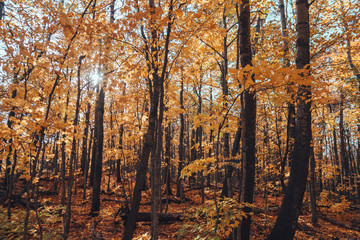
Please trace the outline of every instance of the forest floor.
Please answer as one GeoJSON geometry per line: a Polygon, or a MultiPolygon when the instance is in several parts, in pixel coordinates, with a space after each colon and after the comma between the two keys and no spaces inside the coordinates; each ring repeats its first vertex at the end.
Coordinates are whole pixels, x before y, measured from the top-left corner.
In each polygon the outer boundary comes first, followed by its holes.
{"type": "MultiPolygon", "coordinates": [[[[91,197],[91,191],[89,187],[86,192],[86,200],[83,199],[83,189],[81,185],[82,180],[77,180],[76,194],[73,194],[71,227],[69,239],[121,239],[124,229],[124,222],[118,213],[120,208],[125,206],[124,190],[122,186],[126,188],[126,195],[129,191],[127,183],[116,183],[112,178],[110,184],[110,191],[106,191],[108,178],[104,175],[101,198],[101,210],[99,216],[94,218],[90,217],[91,197]]],[[[360,239],[360,204],[352,203],[346,212],[341,214],[330,211],[328,207],[318,207],[319,221],[315,227],[311,221],[311,214],[307,194],[303,209],[299,219],[299,225],[295,235],[295,239],[360,239]]],[[[39,190],[41,194],[39,200],[42,206],[38,211],[38,218],[35,211],[31,211],[29,234],[32,239],[40,239],[41,232],[43,239],[61,239],[61,234],[63,230],[63,215],[65,208],[60,205],[60,195],[52,194],[53,181],[41,180],[39,190]]],[[[251,239],[265,239],[270,232],[276,220],[282,200],[279,196],[268,195],[267,202],[268,209],[265,214],[265,202],[264,194],[259,192],[255,197],[255,208],[259,209],[252,215],[251,239]]],[[[160,223],[160,239],[195,239],[198,234],[194,229],[198,229],[202,220],[198,218],[194,221],[185,217],[178,221],[168,221],[160,223]]],[[[0,239],[16,239],[21,236],[21,232],[24,219],[25,207],[17,203],[12,209],[12,222],[7,222],[5,216],[6,206],[1,209],[2,213],[0,221],[0,239]],[[1,236],[7,228],[7,235],[1,236]]],[[[186,186],[184,192],[186,201],[182,202],[174,196],[168,197],[172,200],[168,205],[167,213],[178,213],[184,216],[188,213],[195,213],[198,207],[203,206],[199,190],[189,190],[186,186]]],[[[150,239],[150,222],[138,222],[134,239],[150,239]]],[[[140,212],[150,212],[150,191],[143,191],[140,212]]],[[[212,200],[214,189],[205,188],[205,202],[212,200]]],[[[176,193],[176,185],[172,184],[172,192],[176,193]]],[[[164,210],[166,205],[162,204],[164,210]]],[[[167,198],[164,193],[163,198],[167,198]]]]}

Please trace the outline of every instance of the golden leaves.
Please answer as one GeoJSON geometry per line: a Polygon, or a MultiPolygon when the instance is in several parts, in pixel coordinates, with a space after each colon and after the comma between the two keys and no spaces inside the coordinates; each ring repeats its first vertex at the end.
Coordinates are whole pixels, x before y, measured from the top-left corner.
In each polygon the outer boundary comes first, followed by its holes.
{"type": "Polygon", "coordinates": [[[207,167],[216,162],[216,159],[212,157],[209,158],[197,159],[182,169],[181,174],[181,178],[189,177],[193,174],[199,173],[200,172],[204,172],[205,175],[207,175],[207,167]]]}

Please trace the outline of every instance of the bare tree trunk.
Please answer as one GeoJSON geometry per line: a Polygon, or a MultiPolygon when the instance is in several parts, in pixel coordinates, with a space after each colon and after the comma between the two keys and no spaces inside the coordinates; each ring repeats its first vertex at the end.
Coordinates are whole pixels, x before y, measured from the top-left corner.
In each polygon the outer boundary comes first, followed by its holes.
{"type": "MultiPolygon", "coordinates": [[[[149,156],[153,146],[156,132],[156,129],[161,129],[161,122],[157,124],[158,109],[164,96],[162,92],[164,85],[163,85],[166,78],[168,61],[169,47],[171,28],[173,21],[173,0],[170,1],[168,16],[169,20],[168,22],[166,36],[165,40],[163,64],[160,65],[159,47],[157,46],[159,39],[158,30],[153,27],[155,26],[150,26],[150,45],[146,45],[145,48],[147,52],[148,68],[148,72],[152,75],[148,77],[150,96],[150,108],[148,130],[144,137],[142,152],[137,171],[135,187],[133,193],[133,199],[130,212],[127,221],[123,238],[123,240],[131,240],[136,226],[136,221],[141,199],[141,194],[145,181],[149,156]],[[158,69],[161,65],[163,70],[158,69]]],[[[152,200],[156,204],[152,204],[152,216],[152,222],[151,231],[152,239],[157,240],[158,234],[158,214],[156,207],[157,203],[155,201],[159,201],[158,196],[152,196],[152,200]]],[[[155,0],[149,0],[150,14],[150,19],[155,23],[156,21],[155,17],[156,11],[155,0]]]]}
{"type": "MultiPolygon", "coordinates": [[[[271,239],[288,240],[293,239],[296,230],[298,218],[302,205],[303,198],[306,187],[307,176],[308,172],[310,152],[311,134],[311,88],[307,85],[301,85],[298,90],[297,107],[297,114],[295,130],[294,157],[291,162],[291,166],[290,177],[288,185],[278,217],[274,227],[267,239],[271,239]]],[[[309,5],[308,0],[297,0],[296,5],[297,53],[296,60],[297,69],[303,69],[306,71],[301,75],[304,77],[308,77],[309,73],[310,55],[310,40],[309,17],[309,5]]]]}
{"type": "MultiPolygon", "coordinates": [[[[94,176],[96,161],[97,147],[96,142],[97,136],[96,125],[95,123],[93,130],[93,138],[92,151],[91,158],[90,173],[89,182],[89,186],[93,187],[94,183],[94,176]]],[[[96,109],[93,111],[96,112],[96,109]]]]}
{"type": "Polygon", "coordinates": [[[94,174],[93,191],[92,195],[91,214],[93,216],[98,216],[100,209],[100,199],[101,185],[102,171],[103,149],[103,142],[104,134],[103,130],[104,112],[104,103],[105,95],[103,87],[100,87],[100,89],[97,101],[95,108],[95,127],[94,132],[95,130],[94,147],[94,151],[96,148],[96,155],[94,163],[94,174]]]}
{"type": "MultiPolygon", "coordinates": [[[[247,203],[253,203],[253,198],[255,183],[255,165],[256,159],[255,155],[256,149],[255,145],[256,129],[256,96],[254,90],[250,87],[244,90],[244,96],[243,123],[243,133],[242,135],[244,167],[243,174],[243,189],[242,200],[247,203]]],[[[240,61],[243,68],[247,66],[252,66],[251,34],[250,25],[250,0],[244,0],[240,6],[239,18],[240,38],[240,61]]],[[[251,216],[250,215],[244,218],[241,224],[241,239],[245,240],[249,239],[250,235],[251,216]]],[[[244,208],[245,212],[250,212],[251,208],[244,208]]],[[[252,75],[248,81],[254,81],[254,76],[252,75]]]]}
{"type": "MultiPolygon", "coordinates": [[[[135,187],[133,191],[133,199],[131,204],[131,208],[126,224],[123,240],[131,240],[136,226],[136,220],[140,204],[141,198],[141,192],[143,188],[145,182],[148,165],[148,161],[151,150],[154,142],[156,126],[157,114],[160,92],[160,87],[158,81],[154,81],[153,91],[151,94],[150,103],[149,122],[147,132],[144,137],[141,158],[137,170],[135,187]]],[[[156,78],[152,78],[156,80],[156,78]]]]}
{"type": "Polygon", "coordinates": [[[84,180],[83,190],[84,188],[83,195],[83,199],[86,199],[86,190],[87,186],[88,174],[90,162],[90,158],[93,140],[94,138],[94,130],[92,127],[90,130],[90,138],[88,150],[87,154],[87,158],[85,162],[84,180]]]}
{"type": "Polygon", "coordinates": [[[70,230],[71,216],[71,208],[72,188],[74,176],[74,166],[73,166],[76,161],[76,152],[77,144],[75,136],[77,133],[77,127],[79,120],[80,103],[81,91],[81,68],[82,60],[86,57],[84,56],[80,56],[78,65],[77,78],[77,95],[75,113],[73,125],[74,127],[74,136],[73,138],[69,166],[68,191],[67,205],[66,208],[65,214],[64,235],[64,239],[67,239],[70,230]]]}
{"type": "MultiPolygon", "coordinates": [[[[226,111],[228,108],[228,96],[229,94],[227,77],[228,79],[228,50],[227,35],[225,35],[223,39],[223,49],[222,58],[223,60],[220,66],[221,74],[221,80],[223,99],[224,103],[223,104],[223,109],[226,111]]],[[[232,197],[232,182],[231,180],[233,169],[231,165],[225,165],[225,176],[223,182],[223,186],[221,194],[222,197],[232,197]]],[[[223,155],[226,160],[230,157],[230,137],[229,132],[225,131],[223,136],[223,140],[224,148],[223,155]]],[[[225,4],[222,17],[222,22],[223,28],[227,30],[227,9],[225,4]]],[[[227,118],[225,121],[227,122],[227,118]]]]}
{"type": "Polygon", "coordinates": [[[171,155],[171,126],[169,122],[168,125],[165,130],[165,165],[166,163],[165,170],[165,181],[166,187],[165,191],[167,195],[172,195],[171,186],[171,175],[170,171],[171,165],[170,161],[171,155]]]}
{"type": "MultiPolygon", "coordinates": [[[[65,150],[66,144],[64,140],[63,139],[61,146],[61,180],[62,178],[61,187],[62,192],[61,199],[61,205],[65,205],[66,189],[65,179],[66,175],[66,155],[65,150]]],[[[66,109],[68,108],[69,102],[69,91],[67,94],[66,105],[66,109]]],[[[65,113],[64,121],[66,124],[67,120],[67,113],[65,113]]],[[[65,135],[63,135],[63,138],[65,138],[65,135]]]]}
{"type": "MultiPolygon", "coordinates": [[[[290,160],[294,157],[292,155],[294,150],[295,126],[295,107],[294,100],[295,94],[289,91],[287,92],[291,95],[291,99],[288,103],[287,130],[286,146],[285,151],[281,162],[280,173],[280,182],[283,190],[285,193],[286,187],[284,178],[285,176],[285,168],[288,156],[290,154],[290,160]]],[[[288,55],[289,50],[288,43],[287,21],[286,16],[285,9],[284,0],[279,0],[279,7],[281,19],[281,25],[283,41],[283,51],[284,49],[283,61],[284,67],[290,67],[290,61],[288,55]]]]}
{"type": "MultiPolygon", "coordinates": [[[[184,133],[185,127],[184,112],[180,113],[180,124],[179,143],[179,162],[177,178],[177,191],[176,196],[182,198],[183,194],[182,193],[182,189],[181,172],[183,163],[185,155],[184,148],[184,133]]],[[[180,100],[180,105],[182,110],[184,110],[183,98],[184,86],[183,77],[181,80],[180,100]]]]}
{"type": "Polygon", "coordinates": [[[163,131],[162,126],[164,110],[164,86],[163,82],[160,82],[160,93],[159,106],[159,110],[156,127],[156,134],[154,143],[155,147],[153,150],[151,158],[151,239],[158,239],[159,235],[159,219],[161,195],[161,160],[162,160],[161,156],[163,144],[163,131]]]}
{"type": "Polygon", "coordinates": [[[0,2],[0,21],[4,19],[5,15],[5,1],[6,0],[0,2]]]}
{"type": "MultiPolygon", "coordinates": [[[[203,131],[202,126],[198,126],[196,130],[196,143],[198,147],[198,149],[196,155],[197,159],[201,159],[203,157],[202,140],[203,131]]],[[[204,185],[204,181],[203,172],[202,170],[199,174],[200,182],[200,191],[202,202],[203,204],[205,200],[204,185]]],[[[201,114],[202,110],[202,104],[201,89],[202,83],[200,83],[199,93],[198,95],[199,105],[198,110],[198,114],[201,114]]]]}
{"type": "MultiPolygon", "coordinates": [[[[337,141],[337,136],[335,127],[334,126],[332,131],[333,139],[333,145],[334,157],[335,165],[338,167],[340,167],[339,156],[337,141]]],[[[341,181],[342,175],[340,171],[337,171],[336,178],[336,184],[334,184],[334,190],[336,193],[336,185],[341,183],[341,181]]],[[[330,103],[329,108],[330,113],[334,112],[333,111],[333,108],[331,104],[330,103]]]]}
{"type": "Polygon", "coordinates": [[[85,167],[87,163],[86,162],[88,157],[87,154],[88,135],[89,131],[90,121],[90,117],[91,105],[89,101],[87,105],[87,110],[85,114],[85,121],[84,136],[82,142],[82,148],[81,163],[80,165],[82,173],[85,175],[85,167]]]}
{"type": "Polygon", "coordinates": [[[317,196],[316,191],[316,181],[315,172],[316,164],[314,152],[314,148],[315,147],[311,146],[310,153],[310,174],[309,179],[310,177],[308,184],[309,184],[310,204],[311,208],[312,220],[313,225],[316,226],[318,222],[317,210],[316,197],[317,196]]]}
{"type": "Polygon", "coordinates": [[[342,91],[341,89],[340,98],[340,104],[339,123],[340,143],[340,154],[342,170],[342,174],[344,179],[344,182],[346,183],[348,182],[349,172],[349,156],[347,155],[345,139],[344,119],[344,105],[344,96],[342,91]]]}
{"type": "MultiPolygon", "coordinates": [[[[120,157],[119,157],[116,162],[116,176],[117,182],[121,182],[121,161],[120,157]]],[[[119,149],[122,150],[123,148],[123,137],[124,129],[123,125],[120,126],[119,135],[119,149]]]]}

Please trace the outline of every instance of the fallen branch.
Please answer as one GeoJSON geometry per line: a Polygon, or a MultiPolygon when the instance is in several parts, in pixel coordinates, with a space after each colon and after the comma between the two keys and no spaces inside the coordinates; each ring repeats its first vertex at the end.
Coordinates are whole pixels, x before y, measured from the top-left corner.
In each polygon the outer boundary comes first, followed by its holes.
{"type": "MultiPolygon", "coordinates": [[[[159,216],[159,222],[165,223],[170,222],[178,221],[182,221],[182,214],[180,213],[160,213],[159,216]]],[[[141,212],[139,212],[137,216],[137,222],[150,222],[151,220],[151,213],[141,212]]],[[[121,219],[125,221],[125,223],[127,219],[129,214],[123,213],[121,214],[120,215],[121,219]]]]}
{"type": "MultiPolygon", "coordinates": [[[[189,201],[191,201],[191,199],[187,198],[183,199],[185,200],[183,201],[180,199],[173,197],[171,198],[169,198],[168,201],[169,205],[171,203],[179,204],[189,201]]],[[[163,204],[166,204],[167,199],[165,198],[164,198],[161,200],[163,204]]],[[[151,205],[151,204],[150,200],[149,202],[146,202],[142,205],[151,205]]]]}

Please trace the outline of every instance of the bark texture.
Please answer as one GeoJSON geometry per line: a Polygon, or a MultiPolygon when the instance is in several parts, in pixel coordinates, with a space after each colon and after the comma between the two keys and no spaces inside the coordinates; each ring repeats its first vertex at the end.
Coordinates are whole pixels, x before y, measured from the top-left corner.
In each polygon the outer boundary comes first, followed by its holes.
{"type": "MultiPolygon", "coordinates": [[[[268,238],[269,239],[277,239],[282,240],[293,239],[296,230],[298,218],[301,210],[304,193],[305,191],[309,165],[311,134],[311,114],[310,110],[311,106],[311,91],[310,86],[300,84],[297,95],[297,113],[295,129],[294,155],[291,164],[290,178],[279,214],[274,228],[268,238]]],[[[297,40],[296,45],[297,49],[296,64],[298,69],[309,69],[310,60],[309,23],[309,4],[307,0],[296,0],[296,18],[297,40]]],[[[301,76],[308,77],[308,70],[301,76]]]]}
{"type": "MultiPolygon", "coordinates": [[[[255,161],[256,163],[255,154],[256,150],[255,145],[256,115],[256,96],[254,90],[250,87],[244,90],[243,126],[243,132],[242,136],[243,150],[242,148],[244,163],[244,167],[242,183],[243,187],[243,196],[241,200],[248,203],[253,203],[253,198],[255,182],[255,161]]],[[[252,66],[252,58],[250,22],[250,0],[244,0],[240,6],[239,29],[240,27],[240,61],[242,68],[249,65],[252,66]]],[[[244,240],[249,239],[250,233],[251,216],[243,219],[241,226],[241,239],[244,240]]],[[[244,81],[254,81],[254,77],[253,75],[244,81]]],[[[251,211],[251,208],[245,208],[245,211],[251,211]]]]}

